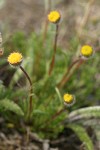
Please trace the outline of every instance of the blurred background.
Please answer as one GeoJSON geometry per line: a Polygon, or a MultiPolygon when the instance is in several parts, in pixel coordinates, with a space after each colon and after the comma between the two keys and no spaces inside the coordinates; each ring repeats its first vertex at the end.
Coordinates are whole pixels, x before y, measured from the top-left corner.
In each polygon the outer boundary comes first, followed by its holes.
{"type": "MultiPolygon", "coordinates": [[[[65,46],[68,45],[68,39],[72,38],[72,37],[79,28],[80,25],[82,21],[83,17],[87,10],[88,4],[89,1],[85,0],[59,0],[51,1],[51,7],[48,3],[48,0],[37,0],[39,1],[31,0],[17,0],[19,1],[13,0],[8,0],[10,1],[5,0],[1,0],[0,3],[0,28],[1,32],[5,32],[3,31],[7,30],[12,33],[21,30],[28,34],[32,31],[37,31],[41,30],[42,25],[43,26],[46,15],[46,12],[50,6],[51,8],[49,9],[54,9],[59,10],[62,16],[61,25],[60,31],[61,29],[60,39],[65,43],[63,43],[65,46]]],[[[99,0],[91,0],[93,1],[89,9],[89,12],[87,12],[87,16],[88,16],[85,21],[86,21],[85,25],[84,26],[87,32],[87,36],[85,31],[84,35],[85,33],[84,38],[85,40],[89,40],[86,42],[90,42],[92,39],[92,44],[100,41],[100,15],[99,8],[100,10],[100,4],[99,0]]]]}

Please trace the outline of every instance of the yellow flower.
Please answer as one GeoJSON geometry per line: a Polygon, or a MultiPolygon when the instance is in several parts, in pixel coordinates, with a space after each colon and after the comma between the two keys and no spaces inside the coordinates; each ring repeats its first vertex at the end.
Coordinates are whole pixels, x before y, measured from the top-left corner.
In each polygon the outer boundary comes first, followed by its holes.
{"type": "Polygon", "coordinates": [[[67,104],[65,105],[70,106],[74,104],[75,102],[75,97],[72,95],[67,93],[66,95],[65,93],[63,99],[64,97],[64,104],[67,104]]]}
{"type": "Polygon", "coordinates": [[[58,23],[61,17],[60,13],[57,11],[51,11],[48,15],[48,20],[53,23],[58,23]]]}
{"type": "Polygon", "coordinates": [[[9,55],[7,61],[8,59],[9,64],[13,65],[14,66],[19,66],[22,62],[23,58],[21,53],[17,52],[14,52],[9,55]]]}
{"type": "Polygon", "coordinates": [[[91,55],[92,57],[93,51],[92,47],[88,45],[84,45],[81,49],[81,55],[86,58],[89,58],[91,55]]]}

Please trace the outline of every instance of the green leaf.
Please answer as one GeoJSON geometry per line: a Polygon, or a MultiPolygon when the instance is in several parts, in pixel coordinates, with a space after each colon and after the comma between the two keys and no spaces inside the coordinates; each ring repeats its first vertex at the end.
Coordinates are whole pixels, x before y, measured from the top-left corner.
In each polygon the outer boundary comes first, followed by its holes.
{"type": "Polygon", "coordinates": [[[46,115],[47,113],[41,110],[37,109],[36,108],[33,112],[33,116],[35,114],[39,115],[37,114],[42,115],[46,115]]]}
{"type": "Polygon", "coordinates": [[[23,116],[24,114],[21,108],[15,103],[14,102],[7,99],[3,99],[5,100],[0,100],[0,111],[11,111],[17,114],[18,115],[23,116]]]}
{"type": "Polygon", "coordinates": [[[81,126],[75,124],[71,124],[67,126],[72,129],[83,143],[85,145],[86,149],[87,150],[94,150],[94,147],[92,142],[85,129],[81,126]]]}
{"type": "Polygon", "coordinates": [[[68,117],[70,121],[73,121],[85,118],[92,118],[90,117],[94,118],[92,117],[96,118],[100,117],[100,106],[94,106],[92,107],[82,108],[71,112],[69,115],[69,117],[68,117]]]}

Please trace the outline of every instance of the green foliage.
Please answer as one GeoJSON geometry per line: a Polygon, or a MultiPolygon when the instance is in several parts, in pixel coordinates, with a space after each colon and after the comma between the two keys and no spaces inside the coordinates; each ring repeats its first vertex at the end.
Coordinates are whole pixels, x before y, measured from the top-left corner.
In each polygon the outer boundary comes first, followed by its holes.
{"type": "MultiPolygon", "coordinates": [[[[82,125],[91,127],[95,135],[98,142],[99,144],[100,138],[100,118],[99,120],[100,116],[100,106],[92,106],[94,107],[90,107],[78,109],[76,110],[71,112],[68,117],[69,121],[69,122],[73,123],[77,123],[77,125],[81,124],[82,125]]],[[[79,133],[80,135],[80,130],[74,132],[76,132],[76,134],[79,133]]],[[[75,126],[74,128],[76,128],[75,126]]],[[[69,126],[70,128],[70,125],[69,126]]]]}
{"type": "Polygon", "coordinates": [[[0,100],[0,111],[2,112],[9,111],[13,112],[18,115],[21,116],[25,115],[24,114],[22,110],[17,104],[12,101],[7,99],[2,99],[4,100],[0,100]]]}
{"type": "Polygon", "coordinates": [[[15,49],[18,51],[22,51],[20,52],[24,53],[27,47],[27,43],[25,38],[25,34],[22,32],[17,32],[17,33],[13,35],[11,41],[12,39],[12,43],[14,48],[15,49]]]}
{"type": "Polygon", "coordinates": [[[83,127],[76,124],[71,124],[67,126],[72,129],[83,143],[86,149],[87,150],[94,150],[94,147],[92,142],[86,131],[83,127]]]}
{"type": "Polygon", "coordinates": [[[73,121],[81,119],[84,119],[89,118],[87,119],[92,118],[99,118],[100,116],[100,106],[92,106],[94,107],[90,107],[78,109],[74,111],[73,111],[70,113],[68,119],[69,117],[69,120],[73,121]]]}
{"type": "MultiPolygon", "coordinates": [[[[44,138],[50,138],[55,137],[62,131],[64,127],[62,124],[66,117],[68,123],[72,122],[70,128],[72,128],[78,136],[80,140],[84,142],[88,150],[92,150],[93,146],[90,139],[87,134],[83,128],[77,125],[72,124],[78,119],[83,119],[93,117],[95,118],[100,117],[100,110],[99,106],[89,107],[97,104],[100,96],[100,90],[98,82],[98,78],[95,76],[99,73],[98,69],[100,61],[99,54],[95,54],[93,58],[88,60],[84,65],[79,68],[61,90],[56,86],[62,78],[64,74],[73,60],[73,59],[77,59],[77,55],[80,53],[77,50],[80,45],[78,38],[76,36],[72,38],[69,44],[69,48],[67,50],[61,47],[57,47],[56,59],[54,69],[51,76],[48,75],[49,66],[52,58],[53,52],[53,38],[54,34],[49,33],[48,32],[44,47],[43,44],[43,34],[32,33],[28,36],[21,32],[17,32],[19,33],[15,33],[8,43],[5,44],[5,49],[9,49],[11,50],[5,51],[5,55],[15,50],[17,50],[23,54],[24,58],[22,65],[29,75],[32,81],[33,85],[33,94],[32,92],[33,98],[32,100],[33,104],[33,108],[30,119],[31,119],[30,128],[31,126],[32,131],[36,132],[44,138]],[[76,97],[76,104],[70,108],[66,106],[66,110],[64,111],[54,119],[53,118],[54,115],[64,108],[63,99],[63,94],[68,92],[74,94],[76,97]],[[80,108],[84,106],[88,108],[80,108]]],[[[7,66],[6,76],[4,79],[4,82],[0,83],[0,98],[5,100],[0,100],[0,109],[4,112],[6,117],[10,118],[8,111],[14,112],[18,115],[23,117],[22,119],[24,123],[28,122],[27,117],[29,105],[29,86],[27,81],[20,69],[16,68],[14,69],[7,66]],[[6,83],[7,78],[5,78],[10,76],[9,84],[6,83]]],[[[4,66],[6,61],[3,59],[0,61],[1,71],[4,66]]],[[[14,120],[11,121],[15,124],[14,120]]]]}

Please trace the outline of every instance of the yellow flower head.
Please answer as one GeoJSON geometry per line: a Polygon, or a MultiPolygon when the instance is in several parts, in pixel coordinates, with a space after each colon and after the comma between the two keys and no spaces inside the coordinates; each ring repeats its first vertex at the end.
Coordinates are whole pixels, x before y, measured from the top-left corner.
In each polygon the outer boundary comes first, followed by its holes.
{"type": "Polygon", "coordinates": [[[72,95],[67,93],[66,95],[65,93],[63,99],[64,97],[64,104],[67,104],[65,105],[70,106],[74,104],[75,102],[75,97],[72,95]]]}
{"type": "Polygon", "coordinates": [[[92,57],[93,51],[92,47],[88,45],[84,45],[81,49],[81,55],[86,58],[89,58],[91,55],[92,57]]]}
{"type": "Polygon", "coordinates": [[[14,66],[19,66],[22,62],[23,58],[21,53],[17,52],[14,52],[9,55],[7,61],[8,59],[9,64],[13,65],[14,66]]]}
{"type": "Polygon", "coordinates": [[[57,11],[51,11],[48,15],[48,20],[53,23],[58,23],[61,17],[60,13],[57,11]]]}

